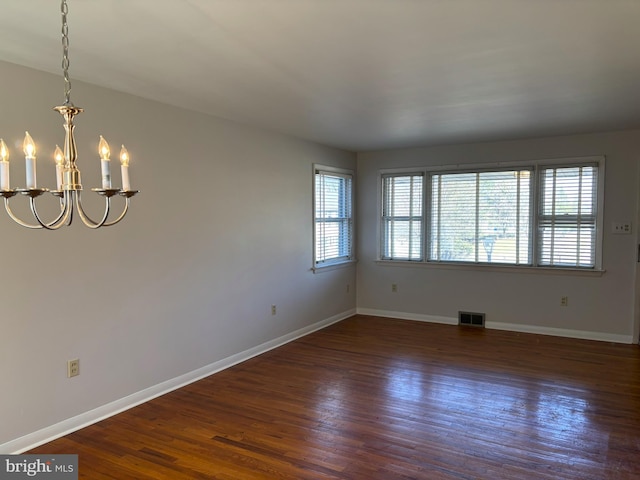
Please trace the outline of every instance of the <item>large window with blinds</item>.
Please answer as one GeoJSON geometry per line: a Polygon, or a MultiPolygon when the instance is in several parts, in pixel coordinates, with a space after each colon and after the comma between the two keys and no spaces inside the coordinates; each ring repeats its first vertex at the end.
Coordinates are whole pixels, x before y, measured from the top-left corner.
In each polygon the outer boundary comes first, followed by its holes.
{"type": "Polygon", "coordinates": [[[538,234],[539,264],[547,266],[594,267],[596,261],[597,227],[598,165],[578,165],[576,166],[552,167],[542,168],[540,174],[540,194],[538,216],[538,234]]]}
{"type": "Polygon", "coordinates": [[[315,267],[320,267],[353,261],[353,172],[337,168],[321,166],[314,166],[314,263],[315,267]]]}
{"type": "Polygon", "coordinates": [[[415,174],[392,174],[383,176],[382,237],[383,258],[397,260],[423,260],[422,238],[424,230],[423,205],[423,192],[424,174],[419,173],[415,174]]]}
{"type": "Polygon", "coordinates": [[[524,165],[475,168],[458,167],[454,170],[424,168],[408,172],[384,171],[381,176],[382,191],[380,259],[385,260],[450,263],[518,265],[522,266],[597,269],[601,268],[602,200],[604,157],[591,157],[561,161],[535,162],[524,165]]]}
{"type": "Polygon", "coordinates": [[[530,207],[531,169],[511,169],[507,170],[434,174],[430,176],[431,190],[431,218],[429,260],[436,261],[452,261],[520,264],[531,264],[530,237],[531,211],[530,207]]]}

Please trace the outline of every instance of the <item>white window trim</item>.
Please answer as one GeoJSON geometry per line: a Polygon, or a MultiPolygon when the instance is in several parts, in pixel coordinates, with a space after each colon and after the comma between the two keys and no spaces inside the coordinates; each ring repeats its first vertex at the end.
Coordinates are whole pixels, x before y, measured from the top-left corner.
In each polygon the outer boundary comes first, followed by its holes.
{"type": "Polygon", "coordinates": [[[604,189],[606,156],[582,156],[573,157],[503,162],[410,167],[382,169],[378,172],[377,215],[377,237],[378,241],[376,263],[383,265],[430,267],[453,269],[524,272],[533,272],[540,273],[602,275],[605,271],[603,267],[604,209],[604,189]],[[486,170],[515,168],[522,169],[533,168],[534,172],[531,188],[531,209],[532,261],[533,265],[520,265],[466,262],[428,261],[427,253],[431,208],[428,200],[430,192],[425,188],[423,215],[426,228],[423,233],[423,260],[391,260],[383,258],[382,219],[382,195],[383,175],[422,173],[429,179],[431,173],[453,173],[476,172],[486,170]],[[539,190],[538,173],[541,168],[571,166],[596,162],[598,166],[597,195],[595,264],[593,268],[550,266],[540,266],[535,264],[538,258],[536,229],[538,222],[538,200],[539,190]]]}
{"type": "MultiPolygon", "coordinates": [[[[384,247],[386,243],[382,235],[387,231],[383,225],[384,207],[386,199],[382,198],[383,189],[379,189],[379,195],[381,196],[381,200],[379,203],[380,212],[378,225],[379,229],[379,235],[380,243],[378,251],[379,258],[384,258],[386,260],[393,261],[420,262],[424,260],[419,259],[403,258],[405,259],[395,258],[388,258],[383,255],[384,247]]],[[[427,176],[421,171],[420,172],[412,171],[410,172],[403,172],[381,173],[380,178],[381,184],[384,185],[384,179],[389,177],[414,175],[415,176],[420,176],[422,179],[423,196],[426,191],[427,176]]],[[[422,225],[423,237],[426,230],[426,225],[423,224],[426,217],[424,213],[424,201],[422,207],[423,213],[422,215],[414,215],[411,217],[422,217],[422,225]]],[[[423,250],[422,254],[423,258],[425,253],[423,250]]]]}
{"type": "Polygon", "coordinates": [[[312,265],[311,270],[315,273],[323,271],[327,271],[352,265],[356,263],[355,252],[356,241],[355,240],[356,235],[355,212],[355,196],[356,180],[354,170],[320,164],[313,164],[312,175],[312,265]],[[325,262],[320,264],[316,264],[316,219],[315,215],[316,207],[315,203],[316,195],[316,175],[317,171],[351,176],[351,231],[350,246],[351,256],[346,259],[325,262]]]}

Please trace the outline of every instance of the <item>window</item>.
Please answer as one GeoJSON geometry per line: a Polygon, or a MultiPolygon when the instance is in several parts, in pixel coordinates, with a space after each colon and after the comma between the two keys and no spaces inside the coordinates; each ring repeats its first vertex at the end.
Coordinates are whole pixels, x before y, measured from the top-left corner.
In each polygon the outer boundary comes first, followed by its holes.
{"type": "Polygon", "coordinates": [[[541,188],[538,224],[539,264],[548,266],[595,267],[597,192],[597,165],[583,165],[554,168],[543,168],[541,172],[541,188]]]}
{"type": "Polygon", "coordinates": [[[382,254],[383,259],[406,260],[422,260],[423,256],[422,240],[423,232],[423,204],[422,200],[423,190],[423,174],[411,174],[407,175],[386,175],[383,178],[382,231],[383,229],[382,254]]]}
{"type": "Polygon", "coordinates": [[[314,171],[314,214],[315,218],[314,227],[314,267],[319,267],[347,262],[353,260],[353,175],[350,171],[329,167],[315,166],[314,171]]]}
{"type": "Polygon", "coordinates": [[[383,172],[381,176],[382,191],[380,259],[387,260],[430,262],[500,264],[544,267],[601,268],[600,260],[604,158],[590,157],[561,162],[534,162],[530,164],[476,168],[461,167],[451,170],[424,168],[409,172],[383,172]]]}
{"type": "Polygon", "coordinates": [[[431,175],[431,199],[432,211],[431,220],[429,261],[453,261],[522,264],[530,264],[530,251],[529,232],[531,219],[529,205],[530,199],[531,169],[437,174],[431,175]]]}

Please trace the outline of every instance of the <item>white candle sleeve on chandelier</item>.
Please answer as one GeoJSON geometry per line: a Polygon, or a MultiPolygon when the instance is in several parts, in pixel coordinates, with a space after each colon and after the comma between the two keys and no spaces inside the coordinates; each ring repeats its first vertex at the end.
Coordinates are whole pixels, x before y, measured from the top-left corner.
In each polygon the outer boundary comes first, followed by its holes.
{"type": "Polygon", "coordinates": [[[63,180],[63,167],[60,165],[56,165],[56,179],[57,189],[61,191],[62,190],[63,180]]]}
{"type": "Polygon", "coordinates": [[[124,191],[129,191],[131,190],[129,177],[128,165],[121,164],[122,189],[124,191]]]}
{"type": "Polygon", "coordinates": [[[0,138],[0,190],[6,191],[10,190],[9,157],[9,151],[4,140],[0,138]]]}
{"type": "Polygon", "coordinates": [[[25,157],[26,165],[26,188],[31,189],[36,188],[36,157],[25,157]]]}
{"type": "Polygon", "coordinates": [[[101,164],[102,186],[103,189],[110,189],[112,184],[111,182],[110,163],[110,159],[101,159],[101,164]]]}
{"type": "Polygon", "coordinates": [[[26,173],[26,186],[28,189],[32,189],[36,188],[36,149],[35,144],[32,138],[27,131],[25,133],[25,137],[23,143],[23,151],[25,155],[26,173]]]}
{"type": "Polygon", "coordinates": [[[0,161],[0,190],[6,191],[10,190],[10,178],[9,161],[0,161]]]}

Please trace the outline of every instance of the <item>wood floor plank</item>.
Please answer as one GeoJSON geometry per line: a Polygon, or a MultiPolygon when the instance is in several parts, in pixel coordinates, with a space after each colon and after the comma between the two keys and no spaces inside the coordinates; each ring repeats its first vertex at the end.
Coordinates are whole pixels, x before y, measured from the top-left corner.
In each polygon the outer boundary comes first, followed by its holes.
{"type": "Polygon", "coordinates": [[[423,323],[358,315],[29,452],[30,453],[79,453],[81,478],[96,479],[364,479],[416,479],[567,480],[640,479],[640,346],[423,323]]]}

